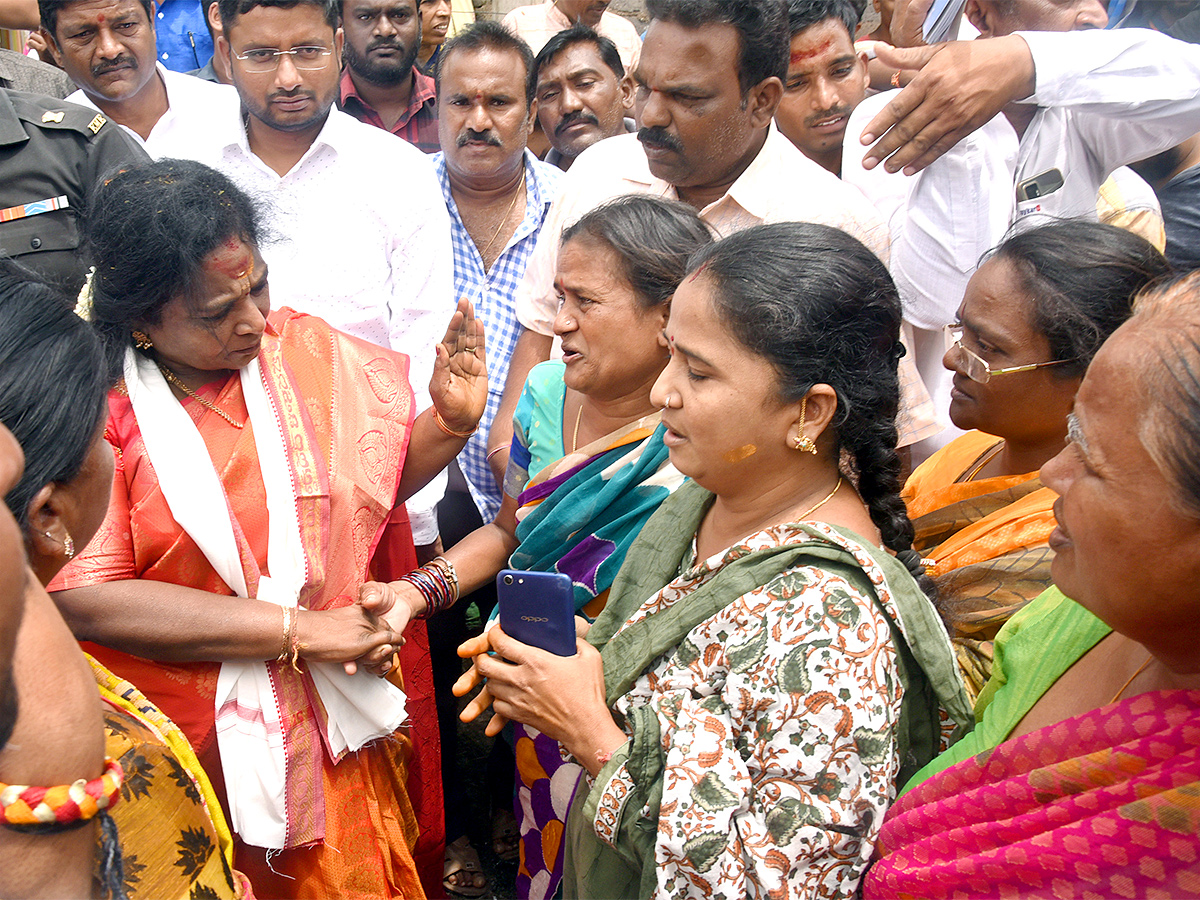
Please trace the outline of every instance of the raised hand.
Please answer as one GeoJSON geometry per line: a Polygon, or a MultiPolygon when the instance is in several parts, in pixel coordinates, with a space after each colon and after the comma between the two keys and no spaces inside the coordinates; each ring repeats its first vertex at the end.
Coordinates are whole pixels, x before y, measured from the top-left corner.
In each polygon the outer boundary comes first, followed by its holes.
{"type": "Polygon", "coordinates": [[[929,165],[967,135],[983,125],[1011,103],[1029,96],[1035,87],[1033,58],[1027,45],[1017,34],[981,40],[948,43],[906,50],[877,46],[877,58],[884,64],[902,69],[920,69],[918,75],[866,126],[861,137],[862,144],[876,144],[863,158],[863,168],[871,169],[882,161],[886,170],[911,175],[929,165]]]}
{"type": "Polygon", "coordinates": [[[483,323],[475,317],[471,303],[464,298],[460,300],[442,341],[436,348],[436,359],[430,385],[430,392],[435,410],[450,430],[466,434],[473,431],[484,411],[487,399],[487,372],[485,358],[485,337],[483,323]]]}

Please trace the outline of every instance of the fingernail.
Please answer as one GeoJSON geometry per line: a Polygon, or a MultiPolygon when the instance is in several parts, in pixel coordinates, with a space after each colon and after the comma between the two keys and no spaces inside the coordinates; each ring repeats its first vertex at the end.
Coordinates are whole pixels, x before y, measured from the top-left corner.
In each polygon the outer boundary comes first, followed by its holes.
{"type": "Polygon", "coordinates": [[[864,145],[869,145],[875,141],[875,134],[868,132],[864,132],[860,138],[860,142],[864,145]]]}

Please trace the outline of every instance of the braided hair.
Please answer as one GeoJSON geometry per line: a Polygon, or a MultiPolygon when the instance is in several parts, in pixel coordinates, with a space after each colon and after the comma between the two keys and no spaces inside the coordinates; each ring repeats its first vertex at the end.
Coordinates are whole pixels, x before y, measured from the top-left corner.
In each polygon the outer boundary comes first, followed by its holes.
{"type": "Polygon", "coordinates": [[[731,334],[752,352],[770,362],[778,376],[782,402],[799,402],[815,384],[829,384],[837,394],[837,410],[831,425],[836,441],[836,452],[844,460],[885,546],[895,552],[930,597],[937,592],[912,547],[914,531],[900,495],[901,460],[897,451],[899,396],[897,363],[904,350],[899,342],[901,310],[898,292],[884,264],[858,240],[837,229],[813,223],[779,223],[748,228],[696,252],[688,262],[691,273],[702,269],[714,285],[713,301],[716,314],[731,334]]]}

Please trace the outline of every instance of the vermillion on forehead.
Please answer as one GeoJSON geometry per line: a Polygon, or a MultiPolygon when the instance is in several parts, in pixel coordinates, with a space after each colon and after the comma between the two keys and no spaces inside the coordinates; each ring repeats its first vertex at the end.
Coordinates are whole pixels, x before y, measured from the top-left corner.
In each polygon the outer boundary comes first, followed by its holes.
{"type": "Polygon", "coordinates": [[[234,279],[244,278],[248,273],[253,271],[254,265],[253,255],[249,247],[244,243],[230,236],[212,255],[212,265],[220,273],[234,279]]]}
{"type": "Polygon", "coordinates": [[[827,38],[821,43],[807,49],[794,51],[790,55],[790,63],[793,64],[807,60],[818,56],[826,51],[833,45],[834,41],[832,38],[827,38]]]}

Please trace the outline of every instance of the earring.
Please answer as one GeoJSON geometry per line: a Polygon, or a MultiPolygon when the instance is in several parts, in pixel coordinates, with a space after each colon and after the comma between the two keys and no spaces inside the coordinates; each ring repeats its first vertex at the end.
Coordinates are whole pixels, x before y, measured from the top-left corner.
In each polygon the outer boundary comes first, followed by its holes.
{"type": "Polygon", "coordinates": [[[149,336],[143,332],[134,330],[132,334],[136,348],[144,351],[152,348],[153,344],[149,336]]]}
{"type": "MultiPolygon", "coordinates": [[[[73,558],[76,552],[73,540],[69,532],[65,532],[65,537],[62,541],[64,549],[64,555],[68,560],[73,558]]],[[[54,540],[56,539],[50,531],[45,531],[41,533],[48,538],[54,540]]]]}
{"type": "Polygon", "coordinates": [[[804,431],[807,398],[802,399],[802,406],[798,433],[794,440],[795,449],[817,455],[818,449],[815,443],[804,431]]]}

